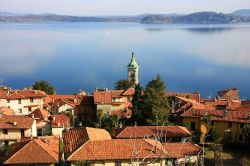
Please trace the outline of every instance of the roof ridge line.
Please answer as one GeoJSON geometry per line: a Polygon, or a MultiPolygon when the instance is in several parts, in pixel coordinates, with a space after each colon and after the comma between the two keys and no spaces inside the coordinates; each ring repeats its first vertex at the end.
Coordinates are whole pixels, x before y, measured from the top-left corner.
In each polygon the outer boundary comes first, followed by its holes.
{"type": "Polygon", "coordinates": [[[68,156],[67,161],[69,159],[77,152],[84,146],[92,140],[89,140],[87,141],[80,146],[72,153],[68,156]]]}
{"type": "MultiPolygon", "coordinates": [[[[32,141],[33,141],[39,146],[51,157],[57,162],[58,162],[50,153],[39,144],[33,139],[32,141]]],[[[44,142],[42,140],[38,139],[37,140],[44,142]]],[[[49,144],[48,146],[50,147],[49,144]]],[[[59,160],[59,159],[58,158],[58,160],[59,160]]]]}
{"type": "MultiPolygon", "coordinates": [[[[12,158],[17,155],[17,153],[29,144],[32,140],[27,140],[28,143],[24,145],[21,149],[17,149],[19,150],[13,154],[10,158],[4,161],[4,163],[11,159],[12,158]]],[[[21,143],[23,142],[16,142],[16,144],[21,143]]],[[[24,142],[26,142],[25,140],[24,142]]],[[[9,149],[8,150],[9,152],[9,149]]]]}

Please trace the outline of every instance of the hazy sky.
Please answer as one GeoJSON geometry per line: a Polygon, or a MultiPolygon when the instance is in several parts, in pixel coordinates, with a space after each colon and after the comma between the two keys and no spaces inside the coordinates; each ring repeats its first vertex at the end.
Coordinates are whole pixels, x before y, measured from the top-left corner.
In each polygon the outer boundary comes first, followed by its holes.
{"type": "Polygon", "coordinates": [[[0,11],[4,11],[20,13],[34,13],[38,14],[43,13],[54,13],[58,14],[79,15],[129,15],[147,13],[188,13],[200,11],[215,11],[220,12],[229,13],[235,10],[245,8],[250,8],[250,0],[0,0],[0,11]]]}

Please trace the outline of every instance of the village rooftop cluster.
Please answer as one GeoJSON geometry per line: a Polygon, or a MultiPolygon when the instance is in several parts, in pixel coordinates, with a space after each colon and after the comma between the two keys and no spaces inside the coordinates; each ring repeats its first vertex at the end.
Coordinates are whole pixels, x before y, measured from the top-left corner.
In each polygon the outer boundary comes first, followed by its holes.
{"type": "MultiPolygon", "coordinates": [[[[82,92],[77,94],[69,95],[48,95],[44,91],[29,89],[12,90],[5,87],[1,87],[0,92],[0,149],[8,147],[7,152],[1,151],[0,158],[3,164],[43,164],[48,165],[52,164],[83,165],[112,165],[116,166],[135,165],[176,165],[188,163],[196,163],[198,166],[203,164],[203,159],[204,149],[198,145],[203,145],[216,139],[218,142],[230,140],[232,144],[250,146],[250,136],[247,130],[250,123],[250,100],[241,100],[239,96],[239,90],[236,88],[231,88],[219,91],[216,98],[207,99],[201,98],[200,92],[186,93],[165,92],[165,97],[172,101],[170,114],[168,119],[173,125],[138,126],[137,123],[131,126],[127,126],[121,123],[116,126],[109,131],[100,127],[88,127],[88,125],[95,121],[99,110],[104,114],[108,116],[115,115],[119,118],[128,118],[132,116],[132,100],[136,89],[132,88],[120,90],[96,89],[90,96],[82,92]]],[[[128,79],[135,84],[139,83],[138,70],[138,65],[133,54],[131,61],[128,66],[128,79]]]]}

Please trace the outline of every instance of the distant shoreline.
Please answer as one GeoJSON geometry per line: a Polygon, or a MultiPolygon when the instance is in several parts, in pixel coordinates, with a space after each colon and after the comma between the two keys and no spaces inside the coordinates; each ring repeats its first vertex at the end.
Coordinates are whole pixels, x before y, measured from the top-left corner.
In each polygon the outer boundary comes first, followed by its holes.
{"type": "Polygon", "coordinates": [[[66,15],[46,14],[36,15],[32,14],[20,15],[0,15],[0,23],[39,23],[70,22],[111,22],[130,23],[153,24],[235,24],[250,23],[250,15],[226,14],[222,13],[210,12],[197,12],[191,14],[183,15],[153,14],[146,14],[131,16],[92,16],[94,17],[86,16],[70,16],[66,15]]]}

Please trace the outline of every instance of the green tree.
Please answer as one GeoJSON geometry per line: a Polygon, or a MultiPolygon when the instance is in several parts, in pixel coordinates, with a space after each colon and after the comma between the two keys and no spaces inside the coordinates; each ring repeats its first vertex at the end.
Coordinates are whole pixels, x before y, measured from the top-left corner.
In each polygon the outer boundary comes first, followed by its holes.
{"type": "Polygon", "coordinates": [[[106,129],[108,131],[112,134],[114,134],[116,128],[117,129],[119,125],[120,120],[119,122],[119,117],[116,115],[111,115],[105,114],[102,120],[102,128],[106,129]]]}
{"type": "Polygon", "coordinates": [[[98,127],[101,128],[102,127],[102,123],[104,116],[105,115],[103,110],[102,109],[98,109],[100,110],[97,110],[97,118],[98,122],[96,123],[98,123],[98,127]]]}
{"type": "Polygon", "coordinates": [[[46,81],[36,81],[38,82],[34,82],[36,83],[32,85],[32,89],[37,90],[41,90],[47,93],[48,94],[54,94],[54,87],[51,85],[46,81]]]}
{"type": "Polygon", "coordinates": [[[161,125],[165,124],[165,126],[168,122],[168,120],[169,106],[168,101],[164,94],[165,94],[165,90],[166,88],[165,84],[161,79],[160,75],[157,75],[156,78],[148,82],[145,89],[145,93],[143,97],[144,101],[143,99],[144,111],[143,109],[144,118],[146,119],[146,123],[149,125],[161,125]]]}
{"type": "Polygon", "coordinates": [[[133,126],[136,122],[139,125],[144,125],[145,122],[145,118],[143,116],[143,110],[144,112],[143,103],[143,89],[140,84],[137,84],[135,87],[135,91],[132,98],[132,111],[131,122],[133,126]]]}
{"type": "Polygon", "coordinates": [[[128,80],[124,79],[125,80],[118,80],[115,84],[115,89],[118,90],[122,90],[130,88],[134,86],[134,84],[128,80]]]}

